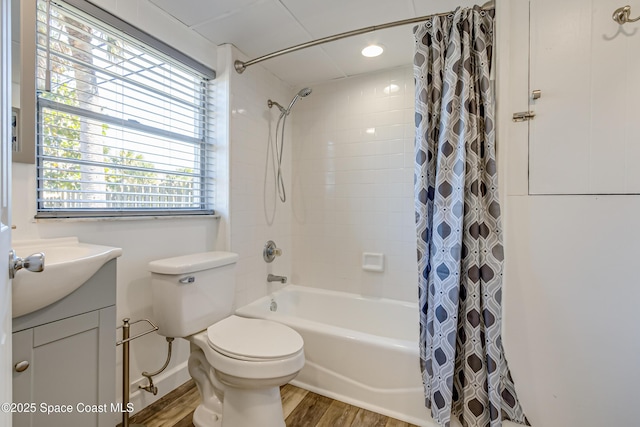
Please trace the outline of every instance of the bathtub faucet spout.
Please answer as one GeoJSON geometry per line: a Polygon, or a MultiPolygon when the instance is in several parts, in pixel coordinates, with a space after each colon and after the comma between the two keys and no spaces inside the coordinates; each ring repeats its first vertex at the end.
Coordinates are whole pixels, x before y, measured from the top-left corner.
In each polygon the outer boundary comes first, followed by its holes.
{"type": "Polygon", "coordinates": [[[271,274],[268,274],[267,281],[270,282],[279,282],[283,284],[285,284],[287,281],[287,277],[285,276],[279,276],[271,274]]]}

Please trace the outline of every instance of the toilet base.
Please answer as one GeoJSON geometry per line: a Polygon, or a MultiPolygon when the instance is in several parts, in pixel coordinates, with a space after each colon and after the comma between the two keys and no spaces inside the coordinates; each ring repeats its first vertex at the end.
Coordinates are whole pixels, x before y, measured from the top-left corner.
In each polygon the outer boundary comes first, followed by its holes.
{"type": "Polygon", "coordinates": [[[223,414],[221,427],[244,427],[249,426],[272,427],[285,427],[285,424],[279,387],[272,387],[260,389],[243,389],[230,387],[225,390],[225,398],[223,404],[223,414]]]}
{"type": "Polygon", "coordinates": [[[222,427],[221,419],[219,415],[209,410],[201,404],[195,409],[192,421],[195,427],[222,427]]]}
{"type": "Polygon", "coordinates": [[[213,370],[207,361],[203,351],[192,343],[191,345],[191,353],[188,362],[188,369],[191,376],[196,384],[200,397],[200,403],[196,409],[193,416],[193,423],[195,427],[221,427],[221,418],[223,393],[222,390],[224,386],[216,381],[213,370]]]}
{"type": "Polygon", "coordinates": [[[195,410],[192,421],[195,427],[245,427],[249,426],[272,427],[285,427],[280,390],[279,386],[260,389],[229,388],[225,389],[225,398],[223,404],[223,415],[221,416],[206,407],[201,403],[195,410]]]}

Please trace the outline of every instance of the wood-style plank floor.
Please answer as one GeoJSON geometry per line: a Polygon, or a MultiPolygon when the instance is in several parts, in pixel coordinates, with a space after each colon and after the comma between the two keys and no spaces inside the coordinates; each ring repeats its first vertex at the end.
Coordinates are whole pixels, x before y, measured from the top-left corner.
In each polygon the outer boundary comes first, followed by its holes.
{"type": "MultiPolygon", "coordinates": [[[[315,393],[287,384],[281,388],[283,410],[287,427],[416,427],[411,424],[401,421],[319,395],[315,393]]],[[[143,424],[147,427],[194,427],[192,421],[193,413],[199,402],[198,392],[194,382],[190,380],[153,404],[141,411],[130,419],[131,424],[136,423],[143,424]]]]}

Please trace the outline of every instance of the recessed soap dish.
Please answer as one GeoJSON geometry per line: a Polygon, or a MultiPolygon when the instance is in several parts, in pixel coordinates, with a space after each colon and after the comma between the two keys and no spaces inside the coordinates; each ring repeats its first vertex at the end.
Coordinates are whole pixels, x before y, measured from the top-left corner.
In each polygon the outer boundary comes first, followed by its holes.
{"type": "Polygon", "coordinates": [[[369,253],[365,252],[362,256],[362,269],[366,271],[379,272],[384,272],[384,254],[380,253],[369,253]]]}

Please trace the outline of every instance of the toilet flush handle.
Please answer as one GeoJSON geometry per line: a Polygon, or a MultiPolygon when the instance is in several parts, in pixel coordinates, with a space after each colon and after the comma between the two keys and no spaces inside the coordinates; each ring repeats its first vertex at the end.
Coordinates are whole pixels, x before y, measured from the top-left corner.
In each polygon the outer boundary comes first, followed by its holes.
{"type": "Polygon", "coordinates": [[[195,277],[193,276],[187,276],[177,280],[182,284],[190,284],[195,282],[195,277]]]}

